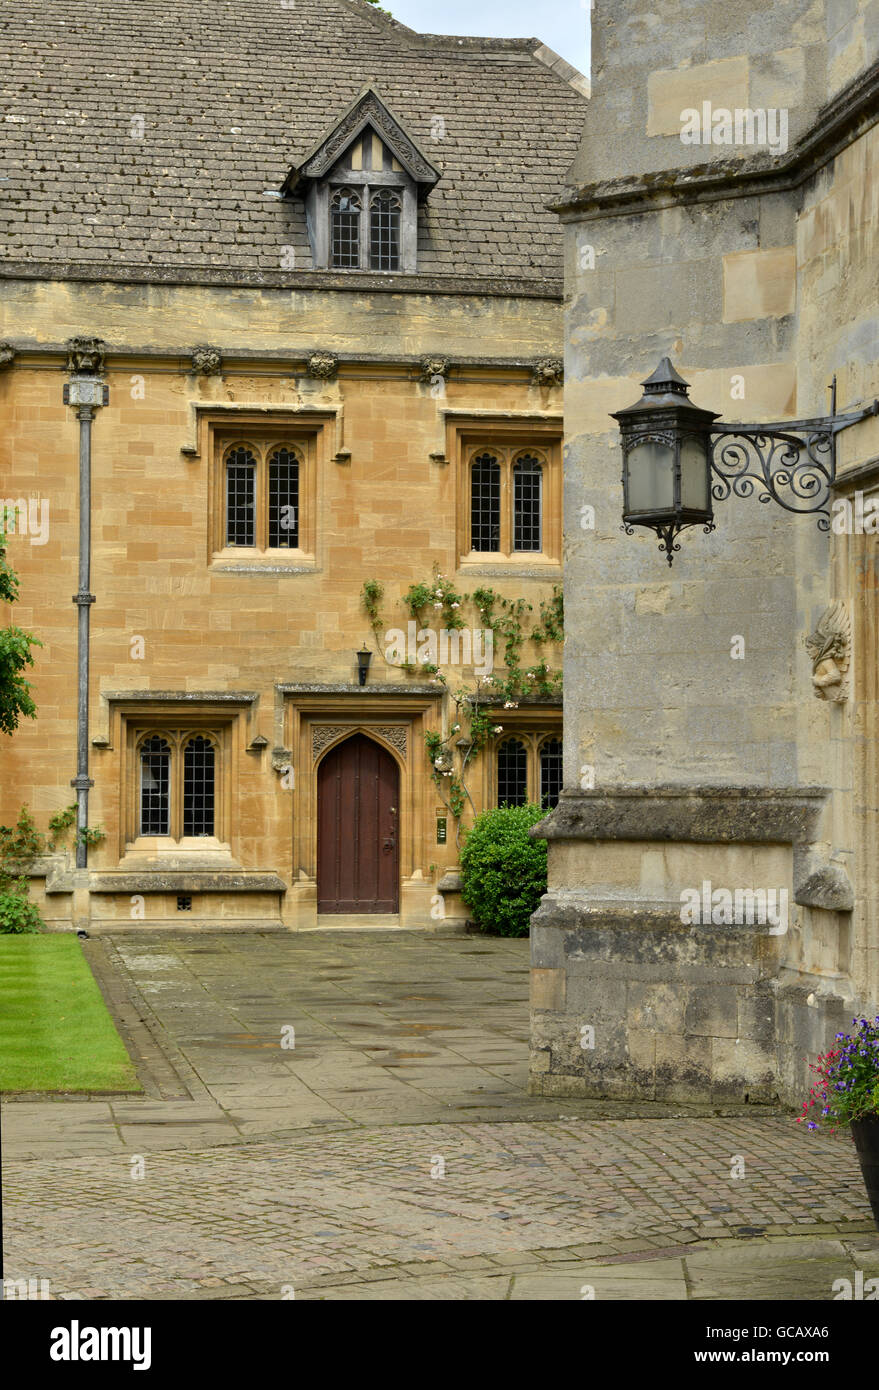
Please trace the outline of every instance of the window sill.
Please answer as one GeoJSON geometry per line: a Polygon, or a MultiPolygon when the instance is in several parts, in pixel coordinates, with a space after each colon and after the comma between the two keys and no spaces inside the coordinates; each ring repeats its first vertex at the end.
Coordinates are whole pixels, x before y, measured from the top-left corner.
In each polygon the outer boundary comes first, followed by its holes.
{"type": "Polygon", "coordinates": [[[500,552],[472,552],[459,558],[459,570],[471,573],[490,575],[502,575],[507,574],[513,577],[543,577],[544,575],[561,576],[562,570],[560,561],[543,553],[518,553],[508,554],[500,552]]]}
{"type": "Polygon", "coordinates": [[[313,554],[298,549],[282,550],[262,550],[246,547],[227,548],[213,553],[209,566],[210,571],[222,573],[253,573],[292,574],[316,572],[318,568],[316,558],[313,554]]]}
{"type": "Polygon", "coordinates": [[[126,845],[124,853],[119,862],[119,870],[164,871],[179,869],[240,869],[240,864],[232,855],[230,845],[213,836],[185,837],[178,840],[162,836],[141,836],[126,845]]]}

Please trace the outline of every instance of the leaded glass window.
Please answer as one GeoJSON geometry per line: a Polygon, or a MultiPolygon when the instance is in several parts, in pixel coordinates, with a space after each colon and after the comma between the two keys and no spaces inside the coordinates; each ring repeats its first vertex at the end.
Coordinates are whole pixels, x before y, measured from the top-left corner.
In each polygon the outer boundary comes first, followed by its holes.
{"type": "Polygon", "coordinates": [[[360,224],[361,202],[360,197],[352,188],[342,188],[335,191],[331,200],[331,265],[336,268],[355,269],[360,266],[360,224]]]}
{"type": "Polygon", "coordinates": [[[153,735],[144,741],[140,749],[140,796],[139,833],[143,835],[169,835],[170,815],[170,769],[171,751],[167,742],[158,735],[153,735]]]}
{"type": "Polygon", "coordinates": [[[474,457],[471,468],[471,550],[476,551],[500,551],[500,488],[501,482],[500,465],[493,455],[487,453],[474,457]]]}
{"type": "Polygon", "coordinates": [[[268,466],[268,548],[296,548],[299,544],[299,459],[291,449],[281,447],[272,453],[268,466]]]}
{"type": "Polygon", "coordinates": [[[214,834],[215,778],[215,754],[212,742],[201,735],[188,739],[183,752],[183,836],[209,836],[214,834]]]}
{"type": "Polygon", "coordinates": [[[506,805],[517,806],[524,805],[527,801],[527,751],[525,746],[519,739],[512,738],[504,740],[499,746],[497,754],[497,801],[499,806],[506,805]]]}
{"type": "Polygon", "coordinates": [[[559,801],[562,785],[562,741],[557,738],[546,738],[539,749],[541,797],[541,806],[547,810],[555,807],[559,801]]]}
{"type": "Polygon", "coordinates": [[[542,469],[539,459],[530,455],[521,455],[513,466],[514,491],[513,540],[513,550],[519,552],[539,552],[542,548],[542,469]]]}
{"type": "Polygon", "coordinates": [[[237,446],[228,453],[226,461],[226,545],[254,546],[255,542],[255,510],[256,458],[246,446],[237,446]]]}
{"type": "Polygon", "coordinates": [[[401,200],[395,192],[385,189],[375,194],[370,205],[370,265],[373,270],[396,271],[400,266],[400,236],[401,200]]]}

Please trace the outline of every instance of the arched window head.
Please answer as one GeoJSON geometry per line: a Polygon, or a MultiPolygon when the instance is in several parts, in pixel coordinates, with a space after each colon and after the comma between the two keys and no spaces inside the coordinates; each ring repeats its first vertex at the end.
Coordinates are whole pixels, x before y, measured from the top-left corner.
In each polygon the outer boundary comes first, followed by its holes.
{"type": "Polygon", "coordinates": [[[527,803],[527,751],[525,746],[519,739],[507,738],[498,746],[497,757],[497,805],[521,806],[527,803]]]}
{"type": "Polygon", "coordinates": [[[355,269],[360,266],[360,226],[361,198],[355,189],[346,187],[335,190],[330,201],[331,225],[331,265],[336,268],[355,269]]]}
{"type": "Polygon", "coordinates": [[[400,225],[402,202],[398,194],[391,189],[382,189],[372,197],[370,205],[370,265],[373,270],[395,271],[400,269],[400,225]]]}
{"type": "Polygon", "coordinates": [[[562,743],[560,739],[552,737],[544,740],[539,749],[541,805],[544,809],[553,809],[558,803],[562,786],[562,743]]]}
{"type": "Polygon", "coordinates": [[[170,766],[171,750],[169,744],[160,735],[152,735],[144,740],[140,748],[139,762],[140,766],[140,811],[139,822],[141,835],[168,835],[170,828],[170,766]]]}
{"type": "Polygon", "coordinates": [[[528,453],[518,456],[513,468],[514,493],[513,504],[513,550],[517,552],[539,552],[542,548],[542,491],[543,471],[540,459],[528,453]]]}

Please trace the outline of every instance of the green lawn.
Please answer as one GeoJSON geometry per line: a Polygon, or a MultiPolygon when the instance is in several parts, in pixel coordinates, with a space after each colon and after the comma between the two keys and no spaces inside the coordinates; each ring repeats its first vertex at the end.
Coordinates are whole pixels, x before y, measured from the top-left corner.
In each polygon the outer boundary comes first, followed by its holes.
{"type": "Polygon", "coordinates": [[[141,1091],[135,1071],[76,938],[73,934],[0,935],[0,1091],[55,1092],[141,1091]]]}

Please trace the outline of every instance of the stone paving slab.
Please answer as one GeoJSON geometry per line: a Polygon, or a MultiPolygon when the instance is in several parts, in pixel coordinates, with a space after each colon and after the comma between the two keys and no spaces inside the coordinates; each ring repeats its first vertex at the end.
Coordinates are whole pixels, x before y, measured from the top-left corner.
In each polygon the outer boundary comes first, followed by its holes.
{"type": "Polygon", "coordinates": [[[527,1096],[527,943],[406,933],[199,934],[133,932],[88,944],[105,995],[140,1065],[147,1096],[12,1099],[2,1107],[7,1278],[49,1278],[54,1298],[279,1299],[292,1287],[298,1299],[537,1300],[577,1298],[637,1299],[830,1298],[833,1279],[879,1273],[879,1247],[852,1144],[847,1138],[804,1134],[787,1115],[765,1110],[565,1100],[527,1096]],[[296,1028],[296,1048],[281,1048],[282,1027],[296,1028]],[[745,1178],[732,1178],[733,1155],[744,1158],[745,1178]],[[143,1178],[132,1177],[134,1155],[145,1158],[143,1178]]]}
{"type": "MultiPolygon", "coordinates": [[[[835,1212],[834,1239],[812,1241],[815,1253],[794,1264],[787,1252],[755,1261],[756,1241],[737,1247],[747,1253],[734,1259],[725,1248],[714,1262],[686,1255],[690,1297],[733,1298],[750,1286],[758,1297],[827,1297],[834,1278],[849,1276],[852,1259],[841,1239],[868,1235],[872,1226],[852,1145],[794,1132],[788,1119],[573,1121],[532,1124],[417,1125],[298,1133],[284,1140],[145,1154],[145,1177],[132,1179],[129,1154],[6,1164],[4,1171],[7,1276],[48,1278],[56,1297],[116,1298],[200,1296],[211,1279],[264,1291],[328,1276],[334,1286],[404,1266],[445,1266],[481,1276],[536,1266],[559,1282],[478,1297],[582,1297],[577,1282],[596,1285],[596,1296],[632,1297],[650,1281],[662,1284],[661,1298],[683,1296],[677,1272],[624,1271],[612,1262],[640,1252],[667,1264],[666,1250],[691,1238],[695,1246],[720,1233],[736,1240],[743,1230],[767,1230],[780,1207],[788,1220],[783,1234],[804,1240],[818,1210],[835,1212]],[[730,1155],[745,1155],[746,1178],[730,1178],[730,1155]],[[582,1247],[593,1247],[594,1259],[583,1260],[582,1247]]],[[[870,1241],[862,1259],[879,1252],[879,1240],[870,1241]]]]}

